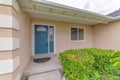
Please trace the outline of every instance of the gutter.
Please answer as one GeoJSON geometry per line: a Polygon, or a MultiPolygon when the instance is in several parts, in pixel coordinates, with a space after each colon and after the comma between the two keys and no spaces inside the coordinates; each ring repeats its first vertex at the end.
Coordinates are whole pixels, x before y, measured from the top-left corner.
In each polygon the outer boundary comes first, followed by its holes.
{"type": "Polygon", "coordinates": [[[53,7],[66,9],[74,12],[81,12],[91,15],[100,17],[108,19],[110,19],[110,20],[114,18],[107,16],[96,13],[84,10],[72,7],[61,4],[56,3],[48,1],[42,0],[31,0],[32,3],[40,3],[46,5],[52,6],[53,7]]]}
{"type": "MultiPolygon", "coordinates": [[[[110,22],[116,21],[120,20],[120,16],[116,17],[112,17],[104,15],[103,15],[96,13],[84,10],[72,7],[61,4],[48,1],[44,0],[28,0],[32,6],[32,3],[34,5],[38,5],[45,6],[51,8],[58,9],[59,11],[59,9],[64,11],[65,10],[69,12],[74,12],[79,14],[80,13],[92,16],[97,17],[106,21],[104,23],[108,24],[110,22]]],[[[99,19],[98,21],[95,22],[98,23],[99,23],[99,19]]],[[[28,11],[30,10],[28,9],[27,9],[28,11]]],[[[35,12],[37,11],[32,11],[35,12]]],[[[21,0],[17,0],[19,1],[21,0]]],[[[26,9],[25,8],[25,10],[26,10],[26,9]]],[[[101,22],[100,21],[100,23],[101,23],[101,22]]]]}

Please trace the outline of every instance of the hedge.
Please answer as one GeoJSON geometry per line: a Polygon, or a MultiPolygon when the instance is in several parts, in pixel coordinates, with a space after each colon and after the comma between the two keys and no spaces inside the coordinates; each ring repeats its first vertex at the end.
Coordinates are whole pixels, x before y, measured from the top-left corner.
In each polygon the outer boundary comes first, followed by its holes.
{"type": "Polygon", "coordinates": [[[108,50],[93,48],[86,48],[84,49],[68,50],[61,53],[59,55],[60,60],[63,67],[63,73],[66,78],[66,80],[120,80],[120,51],[108,50]]]}

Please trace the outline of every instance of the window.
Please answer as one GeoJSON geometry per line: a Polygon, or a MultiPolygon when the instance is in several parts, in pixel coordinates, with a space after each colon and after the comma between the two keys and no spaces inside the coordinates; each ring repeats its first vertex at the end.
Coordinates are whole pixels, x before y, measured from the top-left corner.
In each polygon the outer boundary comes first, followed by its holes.
{"type": "Polygon", "coordinates": [[[54,39],[54,28],[55,27],[51,26],[49,28],[49,37],[50,41],[53,41],[54,39]]]}
{"type": "Polygon", "coordinates": [[[84,40],[84,28],[71,28],[70,32],[71,30],[71,40],[74,41],[80,41],[84,40]]]}

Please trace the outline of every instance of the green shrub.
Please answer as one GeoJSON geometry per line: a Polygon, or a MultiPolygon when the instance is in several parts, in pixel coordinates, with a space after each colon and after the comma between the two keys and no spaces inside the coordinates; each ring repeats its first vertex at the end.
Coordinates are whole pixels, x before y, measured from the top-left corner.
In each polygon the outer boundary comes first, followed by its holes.
{"type": "Polygon", "coordinates": [[[120,51],[108,50],[99,49],[93,48],[88,48],[84,49],[70,50],[65,51],[61,53],[60,53],[59,57],[64,70],[64,74],[67,80],[117,80],[119,75],[120,75],[120,51]],[[113,76],[108,76],[108,75],[112,75],[113,76]]]}

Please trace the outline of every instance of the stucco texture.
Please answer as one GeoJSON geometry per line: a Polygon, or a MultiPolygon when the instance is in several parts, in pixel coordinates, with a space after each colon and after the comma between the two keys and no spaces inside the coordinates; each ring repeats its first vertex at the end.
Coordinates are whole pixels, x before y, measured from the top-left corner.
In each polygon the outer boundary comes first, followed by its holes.
{"type": "Polygon", "coordinates": [[[120,30],[120,21],[116,21],[118,22],[114,22],[107,24],[102,24],[94,25],[93,30],[93,43],[94,47],[99,48],[107,49],[120,50],[120,36],[119,38],[120,30]]]}
{"type": "Polygon", "coordinates": [[[37,24],[54,25],[55,27],[55,44],[56,52],[57,54],[65,50],[70,49],[86,48],[91,48],[93,45],[92,46],[93,42],[92,44],[93,40],[92,31],[92,27],[87,25],[78,24],[74,23],[68,23],[56,21],[49,20],[37,19],[32,19],[31,22],[32,20],[32,25],[37,24]],[[85,28],[85,42],[71,42],[70,39],[70,27],[81,27],[85,28]]]}
{"type": "Polygon", "coordinates": [[[23,9],[20,9],[19,16],[20,28],[19,33],[20,45],[19,52],[21,57],[20,60],[20,64],[21,66],[20,67],[22,73],[31,60],[31,53],[32,55],[31,49],[32,45],[31,47],[31,31],[30,16],[26,13],[21,10],[23,9]]]}

